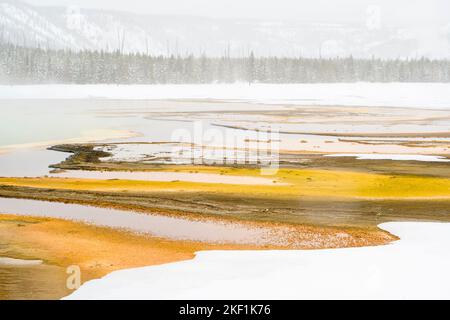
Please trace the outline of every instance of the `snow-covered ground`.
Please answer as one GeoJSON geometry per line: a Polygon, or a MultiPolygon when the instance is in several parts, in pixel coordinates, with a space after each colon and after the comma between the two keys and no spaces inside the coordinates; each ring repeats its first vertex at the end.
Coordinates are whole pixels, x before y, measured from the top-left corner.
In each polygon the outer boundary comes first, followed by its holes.
{"type": "Polygon", "coordinates": [[[345,83],[323,84],[247,84],[180,85],[40,85],[0,86],[0,99],[86,99],[90,98],[107,99],[209,99],[253,101],[268,103],[311,105],[380,106],[430,108],[450,108],[450,83],[345,83]]]}
{"type": "Polygon", "coordinates": [[[87,282],[67,299],[335,299],[450,299],[450,224],[442,223],[426,223],[398,222],[379,225],[384,229],[399,236],[401,240],[386,246],[324,250],[297,251],[217,251],[199,252],[193,260],[162,265],[125,270],[114,272],[101,279],[87,282]]]}

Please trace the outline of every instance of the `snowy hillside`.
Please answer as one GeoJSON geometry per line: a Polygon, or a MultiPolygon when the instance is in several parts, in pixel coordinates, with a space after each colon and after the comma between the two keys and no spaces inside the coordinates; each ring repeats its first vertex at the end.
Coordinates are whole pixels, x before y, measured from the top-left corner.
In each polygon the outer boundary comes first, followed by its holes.
{"type": "Polygon", "coordinates": [[[247,55],[252,50],[258,55],[299,56],[340,56],[369,57],[374,56],[388,58],[423,56],[441,58],[450,56],[450,24],[430,30],[420,30],[412,28],[396,27],[369,28],[364,24],[337,24],[307,23],[299,21],[264,21],[258,20],[214,19],[194,17],[166,16],[143,16],[130,13],[112,11],[86,10],[73,7],[35,7],[16,0],[0,0],[0,40],[7,41],[20,45],[56,48],[89,49],[157,54],[183,54],[187,52],[199,55],[204,54],[217,56],[229,53],[233,56],[247,55]]]}

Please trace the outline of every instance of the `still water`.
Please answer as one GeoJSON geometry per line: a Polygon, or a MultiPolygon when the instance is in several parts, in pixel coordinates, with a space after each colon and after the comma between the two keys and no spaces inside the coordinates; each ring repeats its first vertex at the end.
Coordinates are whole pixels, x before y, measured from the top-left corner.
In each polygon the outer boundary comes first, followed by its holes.
{"type": "Polygon", "coordinates": [[[39,217],[56,218],[85,223],[97,226],[121,229],[138,233],[177,240],[187,240],[219,243],[272,244],[271,229],[251,227],[243,224],[233,223],[201,221],[157,215],[143,214],[127,211],[72,204],[20,199],[0,198],[0,211],[3,213],[39,217]]]}
{"type": "MultiPolygon", "coordinates": [[[[198,109],[194,102],[168,104],[167,102],[149,101],[103,100],[0,100],[0,147],[19,144],[29,144],[48,141],[57,141],[81,137],[83,132],[104,129],[129,130],[140,132],[152,141],[167,141],[174,130],[180,127],[190,128],[189,121],[167,121],[161,120],[163,114],[181,111],[185,112],[198,109]]],[[[202,111],[216,110],[213,105],[205,105],[202,111]]],[[[132,140],[141,141],[140,137],[132,140]]],[[[226,106],[221,108],[226,110],[226,106]]]]}

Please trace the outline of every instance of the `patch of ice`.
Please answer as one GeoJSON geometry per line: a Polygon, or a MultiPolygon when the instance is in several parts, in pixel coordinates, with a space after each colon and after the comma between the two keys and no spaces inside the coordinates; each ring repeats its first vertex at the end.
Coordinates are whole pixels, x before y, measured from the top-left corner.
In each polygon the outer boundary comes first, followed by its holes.
{"type": "Polygon", "coordinates": [[[450,162],[450,159],[442,156],[425,155],[403,154],[329,154],[325,157],[354,157],[359,160],[383,160],[406,161],[412,161],[433,162],[450,162]]]}

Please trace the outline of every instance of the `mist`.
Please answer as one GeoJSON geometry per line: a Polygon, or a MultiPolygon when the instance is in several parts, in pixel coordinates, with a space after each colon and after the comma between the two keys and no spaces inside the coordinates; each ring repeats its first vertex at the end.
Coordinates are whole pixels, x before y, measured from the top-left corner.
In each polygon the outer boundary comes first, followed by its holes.
{"type": "Polygon", "coordinates": [[[303,0],[227,0],[193,0],[189,1],[175,0],[130,1],[81,0],[0,0],[5,5],[0,7],[0,36],[7,42],[24,46],[58,49],[112,51],[118,50],[124,53],[142,53],[154,55],[189,55],[219,57],[227,54],[236,57],[246,57],[252,52],[257,56],[298,57],[323,57],[330,58],[341,57],[400,59],[421,58],[450,59],[450,2],[443,0],[399,0],[395,1],[381,0],[319,0],[314,2],[303,0]]]}
{"type": "Polygon", "coordinates": [[[243,1],[237,0],[192,0],[188,1],[180,0],[153,0],[149,1],[133,0],[124,1],[120,0],[26,0],[26,2],[35,5],[69,6],[73,5],[85,8],[106,9],[132,12],[141,14],[164,15],[200,16],[214,18],[228,18],[290,20],[335,23],[360,23],[366,21],[371,8],[376,8],[380,12],[382,23],[390,25],[411,25],[427,27],[436,23],[449,23],[450,2],[443,0],[398,0],[394,1],[386,0],[318,0],[314,1],[304,0],[247,0],[243,1]]]}

